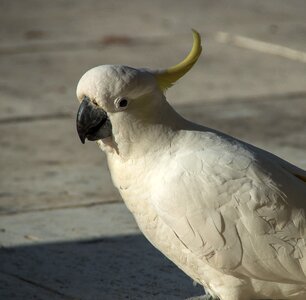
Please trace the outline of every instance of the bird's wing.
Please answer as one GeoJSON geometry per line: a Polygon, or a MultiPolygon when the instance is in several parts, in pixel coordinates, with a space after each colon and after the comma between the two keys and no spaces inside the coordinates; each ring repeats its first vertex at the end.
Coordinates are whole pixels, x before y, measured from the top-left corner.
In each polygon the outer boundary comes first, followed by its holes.
{"type": "Polygon", "coordinates": [[[305,171],[299,169],[275,156],[264,151],[257,151],[235,140],[229,141],[218,137],[215,142],[210,141],[208,147],[204,141],[203,146],[196,149],[181,148],[171,153],[169,162],[165,168],[160,168],[160,183],[152,192],[154,205],[159,215],[172,229],[185,246],[201,259],[206,261],[213,267],[225,273],[237,276],[245,276],[265,280],[281,282],[301,282],[306,283],[306,274],[305,220],[306,194],[305,171]]]}

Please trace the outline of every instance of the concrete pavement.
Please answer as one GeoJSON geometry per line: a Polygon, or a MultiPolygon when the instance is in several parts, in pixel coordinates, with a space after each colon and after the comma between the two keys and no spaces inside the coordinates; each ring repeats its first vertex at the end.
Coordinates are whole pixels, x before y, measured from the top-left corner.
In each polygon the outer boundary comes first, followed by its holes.
{"type": "Polygon", "coordinates": [[[0,142],[1,146],[0,167],[0,299],[182,299],[201,294],[202,290],[158,252],[142,237],[132,217],[121,201],[111,182],[104,155],[93,143],[80,144],[75,129],[75,115],[78,105],[75,96],[75,87],[80,76],[89,68],[99,64],[116,63],[154,68],[171,66],[184,57],[191,45],[191,26],[200,31],[204,41],[204,53],[193,70],[167,93],[169,101],[187,118],[223,131],[266,149],[306,169],[306,90],[305,85],[306,63],[219,42],[217,36],[222,31],[292,48],[306,53],[305,1],[171,1],[133,1],[126,3],[119,1],[15,1],[1,0],[0,5],[0,98],[0,142]]]}

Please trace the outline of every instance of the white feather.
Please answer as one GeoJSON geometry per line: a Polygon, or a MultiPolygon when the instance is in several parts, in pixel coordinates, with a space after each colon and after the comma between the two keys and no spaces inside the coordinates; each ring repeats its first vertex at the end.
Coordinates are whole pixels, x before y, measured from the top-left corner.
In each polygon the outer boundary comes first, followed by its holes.
{"type": "Polygon", "coordinates": [[[267,152],[223,134],[187,121],[177,114],[166,101],[149,71],[132,69],[121,66],[105,66],[88,72],[79,83],[78,94],[80,98],[84,95],[94,98],[108,112],[113,128],[113,143],[99,141],[99,145],[107,154],[110,171],[115,185],[119,190],[128,207],[132,212],[141,230],[152,243],[196,281],[202,284],[213,294],[223,300],[272,299],[306,299],[306,265],[305,228],[306,184],[303,180],[306,176],[306,172],[267,152]],[[111,102],[118,96],[128,97],[131,106],[124,112],[115,112],[111,102]],[[116,147],[116,151],[110,151],[111,147],[116,147]]]}

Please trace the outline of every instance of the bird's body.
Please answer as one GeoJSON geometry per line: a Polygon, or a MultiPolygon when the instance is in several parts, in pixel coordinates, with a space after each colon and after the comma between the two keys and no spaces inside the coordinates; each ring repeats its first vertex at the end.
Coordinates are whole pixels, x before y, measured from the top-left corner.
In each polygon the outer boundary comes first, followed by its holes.
{"type": "MultiPolygon", "coordinates": [[[[122,66],[105,66],[94,69],[81,79],[78,89],[78,97],[88,104],[89,99],[93,99],[106,111],[112,127],[108,136],[101,138],[102,132],[95,133],[100,147],[106,154],[112,178],[127,206],[133,214],[141,230],[151,243],[214,296],[224,300],[275,299],[306,299],[306,248],[305,244],[306,172],[265,151],[214,130],[187,121],[174,111],[162,94],[150,88],[151,77],[142,69],[139,74],[149,76],[143,83],[145,88],[140,92],[137,85],[142,85],[138,73],[124,80],[125,86],[119,85],[122,76],[132,69],[122,66]],[[129,107],[123,109],[122,92],[130,99],[129,107]],[[128,83],[136,76],[137,84],[128,83]],[[105,78],[112,78],[111,83],[105,84],[105,78]],[[115,108],[110,107],[114,100],[115,108]]],[[[82,111],[78,117],[82,127],[78,128],[81,139],[84,120],[82,111]]],[[[94,136],[94,130],[86,129],[90,137],[94,136]]],[[[96,128],[99,121],[95,121],[91,128],[96,128]]],[[[164,80],[162,88],[170,83],[164,80]]]]}
{"type": "MultiPolygon", "coordinates": [[[[162,155],[155,151],[146,151],[146,155],[137,154],[133,159],[123,160],[114,152],[108,154],[108,162],[113,181],[136,220],[141,230],[152,244],[166,255],[196,281],[204,285],[212,294],[221,295],[227,300],[245,299],[245,294],[251,295],[252,299],[264,299],[271,294],[271,288],[276,299],[306,299],[305,261],[306,251],[304,240],[305,215],[306,183],[294,175],[294,171],[302,176],[306,176],[306,172],[294,168],[279,158],[229,137],[204,128],[202,132],[192,130],[193,125],[186,122],[187,129],[181,129],[164,145],[162,155]],[[297,298],[292,297],[298,290],[301,294],[301,288],[305,291],[297,298]],[[297,206],[290,203],[289,197],[296,201],[297,206]],[[294,190],[287,190],[286,187],[295,186],[294,190]],[[284,181],[291,182],[284,187],[284,181]],[[194,145],[191,152],[189,145],[194,145]],[[292,289],[287,289],[290,282],[292,289]],[[288,283],[283,286],[279,282],[288,283]],[[249,279],[250,274],[254,279],[249,279]]],[[[160,144],[157,139],[151,142],[160,144]]]]}

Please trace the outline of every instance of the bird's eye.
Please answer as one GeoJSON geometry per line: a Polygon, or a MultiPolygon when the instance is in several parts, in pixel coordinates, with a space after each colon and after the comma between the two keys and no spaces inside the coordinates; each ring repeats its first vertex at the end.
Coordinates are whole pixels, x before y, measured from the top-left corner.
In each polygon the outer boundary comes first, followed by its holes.
{"type": "Polygon", "coordinates": [[[126,108],[128,106],[129,102],[126,98],[117,98],[115,101],[115,106],[116,106],[118,110],[122,110],[126,108]]]}
{"type": "Polygon", "coordinates": [[[125,108],[128,104],[128,100],[124,98],[120,99],[118,102],[118,106],[121,108],[125,108]]]}

